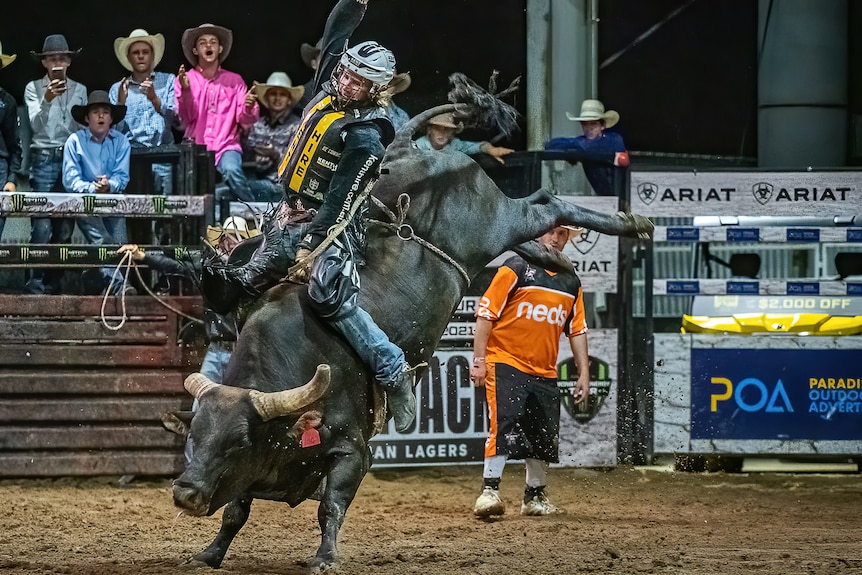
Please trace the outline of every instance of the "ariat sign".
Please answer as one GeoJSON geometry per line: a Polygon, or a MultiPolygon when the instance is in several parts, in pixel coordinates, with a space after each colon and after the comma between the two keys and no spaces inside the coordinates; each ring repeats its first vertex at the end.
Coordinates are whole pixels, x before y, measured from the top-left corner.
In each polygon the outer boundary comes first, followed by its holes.
{"type": "Polygon", "coordinates": [[[862,175],[858,172],[843,171],[839,172],[633,172],[631,176],[631,198],[632,212],[647,216],[682,217],[728,215],[765,216],[803,216],[826,217],[858,214],[862,205],[860,190],[862,175]]]}

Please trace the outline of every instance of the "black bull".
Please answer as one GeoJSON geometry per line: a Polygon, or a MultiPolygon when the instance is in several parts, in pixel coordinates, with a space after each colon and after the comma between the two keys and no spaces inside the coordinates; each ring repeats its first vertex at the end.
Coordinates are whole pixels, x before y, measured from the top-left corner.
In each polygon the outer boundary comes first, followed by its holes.
{"type": "MultiPolygon", "coordinates": [[[[368,442],[375,432],[373,376],[345,341],[310,311],[304,286],[285,283],[272,288],[259,298],[249,313],[221,387],[196,374],[190,377],[186,386],[200,401],[189,435],[195,446],[193,459],[173,487],[175,504],[195,515],[211,514],[226,503],[222,526],[213,543],[193,559],[218,568],[231,541],[248,518],[252,498],[285,501],[293,507],[311,496],[320,500],[318,515],[322,541],[311,567],[321,571],[335,562],[337,535],[348,508],[372,462],[368,442]],[[317,427],[321,444],[300,440],[303,430],[317,427]],[[317,372],[315,380],[299,388],[317,372]]],[[[573,224],[608,234],[648,238],[653,225],[643,217],[627,214],[604,214],[577,207],[542,189],[523,199],[508,199],[477,164],[464,154],[419,151],[410,145],[410,135],[432,115],[453,109],[449,104],[424,112],[411,120],[388,149],[373,194],[391,213],[372,204],[371,218],[389,223],[392,214],[404,220],[397,235],[392,226],[370,223],[368,237],[368,263],[362,271],[361,304],[414,364],[429,360],[471,278],[503,251],[525,244],[558,224],[573,224]]]]}

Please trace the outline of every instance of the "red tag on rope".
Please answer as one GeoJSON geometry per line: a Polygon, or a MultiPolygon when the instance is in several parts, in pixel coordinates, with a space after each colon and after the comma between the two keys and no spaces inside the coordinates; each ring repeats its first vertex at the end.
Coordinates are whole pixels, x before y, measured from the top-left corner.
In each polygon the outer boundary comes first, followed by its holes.
{"type": "Polygon", "coordinates": [[[315,428],[310,428],[305,430],[302,434],[300,441],[300,447],[305,448],[312,447],[320,444],[321,443],[319,431],[315,428]]]}

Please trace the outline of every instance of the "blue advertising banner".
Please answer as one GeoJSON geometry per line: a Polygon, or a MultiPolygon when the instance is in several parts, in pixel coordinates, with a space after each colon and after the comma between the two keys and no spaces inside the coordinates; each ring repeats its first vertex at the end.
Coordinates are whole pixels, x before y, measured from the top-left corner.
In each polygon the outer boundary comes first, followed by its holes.
{"type": "Polygon", "coordinates": [[[788,349],[691,349],[691,439],[846,440],[862,440],[862,367],[856,350],[788,349]]]}

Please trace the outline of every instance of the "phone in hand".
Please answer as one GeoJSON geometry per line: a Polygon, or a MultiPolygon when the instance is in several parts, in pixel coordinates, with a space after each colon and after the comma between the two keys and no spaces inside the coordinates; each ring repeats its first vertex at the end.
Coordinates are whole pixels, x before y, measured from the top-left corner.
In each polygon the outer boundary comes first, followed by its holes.
{"type": "Polygon", "coordinates": [[[51,69],[49,76],[50,80],[59,80],[64,83],[66,82],[66,68],[62,66],[56,66],[51,69]]]}

